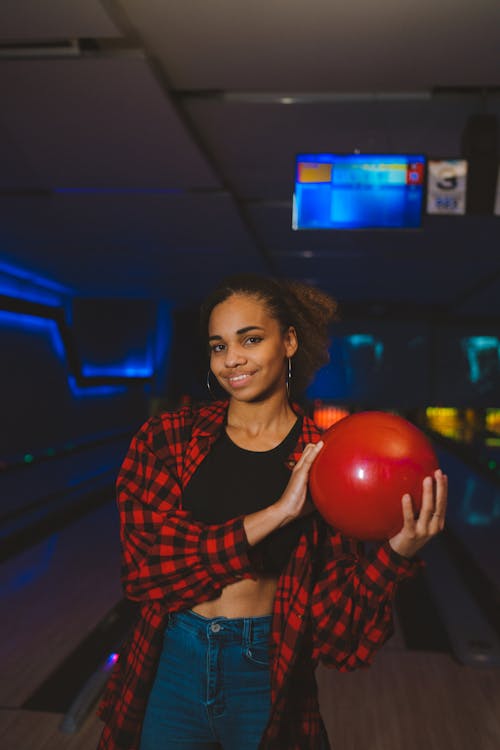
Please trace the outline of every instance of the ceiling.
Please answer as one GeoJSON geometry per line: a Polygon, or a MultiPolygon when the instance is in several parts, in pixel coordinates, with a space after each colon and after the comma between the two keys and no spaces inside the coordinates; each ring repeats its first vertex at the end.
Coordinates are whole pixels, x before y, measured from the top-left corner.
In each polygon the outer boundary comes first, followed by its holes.
{"type": "Polygon", "coordinates": [[[195,304],[218,279],[231,272],[251,270],[308,280],[333,293],[351,315],[440,314],[451,318],[500,319],[500,216],[425,217],[421,231],[291,231],[291,196],[296,152],[414,152],[441,158],[460,158],[463,131],[470,116],[487,113],[500,117],[500,5],[497,0],[419,0],[349,0],[255,0],[251,3],[197,0],[3,0],[0,6],[0,248],[5,262],[68,287],[77,296],[169,299],[178,306],[195,304]]]}

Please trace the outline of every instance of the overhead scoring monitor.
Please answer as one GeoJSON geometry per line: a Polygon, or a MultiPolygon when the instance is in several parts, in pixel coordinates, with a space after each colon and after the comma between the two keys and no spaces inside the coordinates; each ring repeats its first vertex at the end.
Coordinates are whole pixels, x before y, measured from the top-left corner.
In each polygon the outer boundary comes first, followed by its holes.
{"type": "Polygon", "coordinates": [[[292,229],[359,229],[392,228],[417,228],[421,226],[425,167],[424,155],[326,154],[301,154],[297,156],[292,229]]]}

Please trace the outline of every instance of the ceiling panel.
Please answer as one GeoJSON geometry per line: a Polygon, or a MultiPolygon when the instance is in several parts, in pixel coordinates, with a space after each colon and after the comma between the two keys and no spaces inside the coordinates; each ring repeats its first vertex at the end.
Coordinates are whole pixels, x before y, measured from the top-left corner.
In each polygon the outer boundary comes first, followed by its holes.
{"type": "MultiPolygon", "coordinates": [[[[294,167],[296,153],[319,152],[352,152],[356,149],[366,153],[423,153],[432,157],[455,158],[460,157],[462,132],[469,116],[483,110],[485,103],[479,96],[441,96],[425,101],[383,101],[295,104],[277,104],[226,102],[220,99],[186,98],[184,105],[220,170],[239,195],[245,199],[290,199],[293,189],[294,167]]],[[[487,111],[500,117],[500,95],[487,97],[487,111]]]]}
{"type": "Polygon", "coordinates": [[[500,58],[497,53],[500,6],[497,0],[402,3],[398,0],[336,4],[328,0],[259,0],[245,4],[224,0],[213,3],[197,0],[55,0],[49,4],[28,0],[4,0],[0,5],[0,41],[122,37],[119,43],[86,44],[81,56],[70,59],[0,59],[0,248],[10,262],[68,285],[83,295],[168,297],[180,304],[197,301],[220,276],[240,270],[272,271],[330,286],[340,298],[357,303],[411,302],[415,306],[453,304],[457,314],[500,316],[499,269],[500,217],[425,217],[422,231],[340,232],[292,232],[291,205],[295,154],[309,151],[422,152],[430,156],[454,158],[461,154],[461,135],[470,114],[500,114],[500,95],[492,93],[429,94],[433,86],[483,87],[500,85],[500,58]],[[264,92],[303,93],[290,105],[264,92]]]}
{"type": "Polygon", "coordinates": [[[257,90],[326,90],[349,91],[428,89],[435,85],[492,85],[499,82],[498,29],[500,21],[500,6],[496,0],[443,0],[439,3],[429,0],[412,3],[393,0],[334,3],[329,0],[255,0],[251,3],[236,3],[232,0],[219,0],[215,3],[204,0],[121,0],[120,4],[152,53],[161,60],[174,88],[257,90]]]}
{"type": "Polygon", "coordinates": [[[488,289],[487,302],[483,301],[485,280],[500,274],[500,219],[493,217],[424,217],[422,230],[364,231],[310,231],[294,232],[291,228],[291,211],[287,206],[255,205],[249,209],[258,235],[267,247],[272,248],[271,254],[280,274],[322,286],[344,302],[380,301],[426,305],[449,305],[453,314],[499,315],[500,299],[488,289]],[[466,306],[455,305],[465,294],[468,301],[466,306]]]}
{"type": "MultiPolygon", "coordinates": [[[[458,294],[475,289],[476,283],[498,271],[498,264],[491,258],[461,260],[453,264],[427,257],[411,257],[403,254],[398,258],[371,257],[367,256],[350,258],[333,256],[310,259],[277,257],[280,271],[285,276],[308,281],[330,292],[342,302],[352,303],[369,302],[400,303],[425,306],[449,306],[452,314],[463,313],[454,304],[458,294]]],[[[481,314],[490,315],[499,308],[496,303],[493,308],[481,309],[481,314]]],[[[470,309],[478,312],[473,293],[470,302],[470,309]]]]}
{"type": "Polygon", "coordinates": [[[8,141],[0,143],[0,160],[4,151],[9,152],[12,143],[17,147],[30,167],[30,174],[12,164],[1,170],[0,184],[5,187],[83,187],[210,188],[219,187],[219,182],[142,57],[88,58],[69,60],[4,61],[0,63],[0,88],[4,105],[0,113],[1,128],[8,133],[8,141]]]}
{"type": "Polygon", "coordinates": [[[214,278],[241,270],[265,271],[265,266],[229,196],[219,194],[210,196],[178,195],[117,195],[55,196],[48,198],[28,198],[0,197],[0,240],[6,258],[21,267],[35,271],[84,294],[114,294],[118,296],[167,296],[178,301],[184,297],[195,296],[214,278]]]}
{"type": "Polygon", "coordinates": [[[0,37],[4,40],[53,40],[83,37],[109,37],[118,36],[119,32],[105,11],[99,0],[50,0],[50,2],[40,2],[40,0],[3,0],[0,4],[0,37]]]}

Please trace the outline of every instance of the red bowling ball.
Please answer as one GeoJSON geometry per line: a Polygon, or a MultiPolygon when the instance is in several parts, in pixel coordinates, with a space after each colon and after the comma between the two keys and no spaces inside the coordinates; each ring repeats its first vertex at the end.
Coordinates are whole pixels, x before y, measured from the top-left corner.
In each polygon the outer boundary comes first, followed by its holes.
{"type": "Polygon", "coordinates": [[[402,497],[406,492],[411,494],[415,513],[419,512],[422,499],[422,481],[439,467],[437,458],[428,440],[420,430],[401,417],[384,412],[373,411],[354,414],[341,420],[323,434],[324,445],[311,467],[309,484],[312,497],[317,509],[328,523],[346,535],[362,540],[380,540],[391,538],[403,528],[402,497]]]}

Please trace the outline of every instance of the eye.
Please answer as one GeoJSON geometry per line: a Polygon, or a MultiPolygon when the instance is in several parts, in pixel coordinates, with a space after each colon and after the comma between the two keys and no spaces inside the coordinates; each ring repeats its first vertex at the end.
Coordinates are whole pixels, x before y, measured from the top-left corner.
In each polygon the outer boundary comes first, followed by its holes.
{"type": "Polygon", "coordinates": [[[219,353],[223,351],[224,349],[224,344],[216,344],[211,347],[211,352],[214,353],[219,353]]]}
{"type": "Polygon", "coordinates": [[[262,341],[262,337],[258,336],[251,336],[246,339],[246,343],[255,344],[259,343],[262,341]]]}

